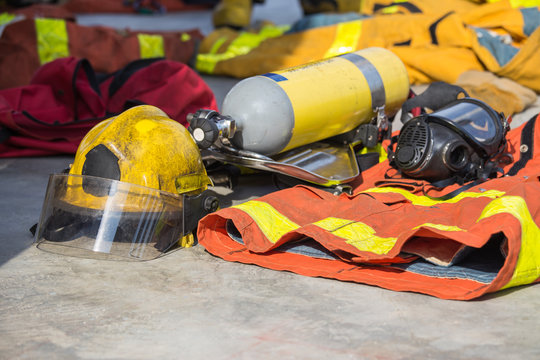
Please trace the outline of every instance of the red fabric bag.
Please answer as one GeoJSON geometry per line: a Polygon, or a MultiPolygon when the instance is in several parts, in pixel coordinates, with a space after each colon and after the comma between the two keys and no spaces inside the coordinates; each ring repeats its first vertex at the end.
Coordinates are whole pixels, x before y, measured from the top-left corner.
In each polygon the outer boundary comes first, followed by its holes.
{"type": "Polygon", "coordinates": [[[115,115],[134,105],[145,104],[157,106],[178,122],[187,125],[186,115],[201,108],[217,109],[215,98],[211,90],[196,72],[183,63],[160,59],[148,59],[134,61],[115,73],[106,75],[96,74],[87,60],[70,57],[56,60],[44,65],[37,71],[29,85],[10,89],[0,90],[0,157],[39,156],[63,153],[75,153],[79,143],[87,132],[95,125],[102,120],[115,115]]]}

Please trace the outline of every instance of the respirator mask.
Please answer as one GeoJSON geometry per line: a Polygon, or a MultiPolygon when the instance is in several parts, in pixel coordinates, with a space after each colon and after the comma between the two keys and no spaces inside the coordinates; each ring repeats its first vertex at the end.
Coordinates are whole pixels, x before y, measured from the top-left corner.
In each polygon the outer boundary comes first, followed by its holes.
{"type": "Polygon", "coordinates": [[[495,175],[497,171],[497,163],[493,160],[503,152],[506,142],[505,136],[509,128],[508,123],[502,113],[498,113],[486,104],[479,100],[466,97],[452,102],[444,107],[429,114],[422,114],[409,120],[403,125],[398,138],[393,160],[395,165],[403,175],[413,178],[426,180],[433,183],[451,179],[450,183],[462,183],[474,180],[484,180],[495,175]]]}

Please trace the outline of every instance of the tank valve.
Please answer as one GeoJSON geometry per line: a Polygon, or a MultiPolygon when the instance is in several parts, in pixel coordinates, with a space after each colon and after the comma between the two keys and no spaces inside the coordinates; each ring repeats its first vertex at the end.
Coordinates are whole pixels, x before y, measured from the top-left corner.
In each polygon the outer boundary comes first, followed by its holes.
{"type": "Polygon", "coordinates": [[[188,129],[199,147],[205,149],[213,145],[219,137],[227,139],[232,138],[236,131],[236,121],[229,116],[224,116],[213,110],[201,109],[194,113],[188,114],[187,119],[188,123],[190,124],[188,129]]]}

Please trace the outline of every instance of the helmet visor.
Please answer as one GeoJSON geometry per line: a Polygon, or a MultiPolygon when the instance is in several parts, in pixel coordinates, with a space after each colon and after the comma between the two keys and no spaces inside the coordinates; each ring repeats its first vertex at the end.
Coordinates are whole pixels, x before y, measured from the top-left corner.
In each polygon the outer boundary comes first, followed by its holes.
{"type": "Polygon", "coordinates": [[[149,260],[157,258],[175,245],[184,235],[183,196],[119,181],[97,177],[65,174],[55,174],[50,176],[43,207],[36,233],[37,247],[43,250],[74,256],[123,260],[149,260]]]}

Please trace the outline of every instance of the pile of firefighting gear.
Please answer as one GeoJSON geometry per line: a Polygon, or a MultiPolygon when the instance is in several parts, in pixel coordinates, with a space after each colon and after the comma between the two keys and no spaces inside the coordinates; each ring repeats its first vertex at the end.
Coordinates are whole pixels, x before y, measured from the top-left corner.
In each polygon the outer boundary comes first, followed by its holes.
{"type": "MultiPolygon", "coordinates": [[[[257,28],[243,28],[247,22],[218,28],[206,37],[195,30],[175,33],[124,32],[102,27],[81,27],[66,15],[43,19],[6,14],[0,44],[0,63],[2,88],[21,85],[18,81],[29,82],[35,69],[53,60],[70,56],[87,58],[97,70],[109,74],[136,59],[163,57],[192,65],[201,73],[246,78],[257,75],[273,95],[279,93],[292,122],[279,148],[262,153],[248,147],[248,126],[241,110],[222,114],[206,109],[188,116],[189,130],[152,104],[135,106],[95,125],[81,141],[71,168],[50,177],[41,217],[35,230],[38,247],[68,255],[137,260],[151,260],[178,246],[191,247],[196,239],[209,252],[224,259],[302,274],[375,285],[398,291],[412,291],[448,299],[471,299],[503,289],[540,281],[540,177],[538,115],[510,131],[510,115],[521,111],[537,99],[535,92],[540,92],[540,13],[537,1],[376,1],[336,1],[334,14],[317,14],[316,1],[302,1],[308,15],[292,26],[265,24],[257,28]],[[326,136],[313,136],[308,118],[325,112],[324,103],[300,120],[297,110],[316,100],[311,93],[307,99],[294,82],[302,79],[303,70],[333,63],[354,69],[363,85],[346,100],[358,102],[358,109],[335,114],[329,127],[322,126],[316,130],[329,136],[351,134],[350,149],[360,152],[377,151],[379,163],[368,167],[346,184],[347,192],[331,191],[308,181],[235,206],[218,210],[218,200],[208,188],[212,183],[199,148],[204,141],[209,152],[224,152],[233,163],[240,158],[247,167],[261,161],[270,170],[287,174],[282,162],[271,157],[306,147],[326,136]],[[419,104],[421,97],[407,91],[408,85],[440,82],[462,85],[453,100],[436,107],[419,104]],[[406,99],[416,106],[402,109],[403,131],[392,134],[388,123],[399,107],[386,103],[406,99]],[[393,60],[378,60],[387,51],[404,65],[390,77],[384,67],[394,67],[393,60]],[[86,45],[93,40],[109,47],[96,52],[86,45]],[[360,120],[356,127],[339,126],[354,119],[360,120]],[[374,139],[379,141],[373,149],[365,145],[374,139]]],[[[266,95],[247,90],[230,107],[251,106],[266,95]]],[[[282,139],[270,133],[259,135],[259,142],[282,139]]],[[[331,70],[327,75],[337,82],[339,70],[331,70]]],[[[317,155],[329,163],[329,151],[317,155]]],[[[325,110],[334,112],[339,99],[325,110]]],[[[232,88],[230,98],[241,91],[232,88]]],[[[219,6],[214,21],[219,21],[219,6]]]]}

